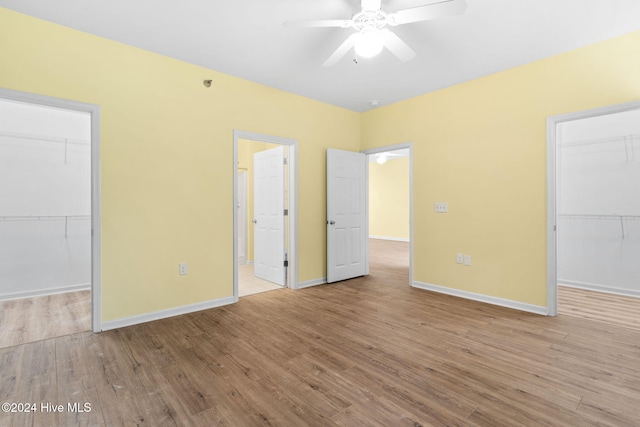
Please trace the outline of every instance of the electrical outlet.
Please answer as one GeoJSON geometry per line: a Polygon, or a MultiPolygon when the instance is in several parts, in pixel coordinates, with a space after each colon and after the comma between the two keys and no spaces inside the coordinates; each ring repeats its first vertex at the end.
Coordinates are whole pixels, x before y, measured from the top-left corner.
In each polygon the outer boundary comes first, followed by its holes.
{"type": "Polygon", "coordinates": [[[187,263],[180,263],[179,266],[179,274],[182,275],[187,275],[188,273],[188,267],[187,263]]]}
{"type": "Polygon", "coordinates": [[[464,266],[471,266],[471,256],[469,255],[464,255],[464,266]]]}
{"type": "Polygon", "coordinates": [[[435,205],[435,212],[438,213],[447,213],[448,211],[448,203],[446,202],[436,202],[435,205]]]}
{"type": "Polygon", "coordinates": [[[463,254],[461,253],[456,253],[456,263],[458,264],[462,264],[463,262],[463,254]]]}

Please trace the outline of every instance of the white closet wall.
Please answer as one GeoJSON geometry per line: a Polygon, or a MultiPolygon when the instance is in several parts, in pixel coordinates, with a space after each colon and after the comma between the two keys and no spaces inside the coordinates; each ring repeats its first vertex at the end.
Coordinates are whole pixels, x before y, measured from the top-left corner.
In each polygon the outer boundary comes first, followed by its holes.
{"type": "Polygon", "coordinates": [[[36,295],[88,286],[91,280],[90,185],[90,114],[28,104],[0,99],[0,299],[36,295]]]}
{"type": "Polygon", "coordinates": [[[640,296],[640,111],[631,111],[563,123],[560,128],[558,152],[558,282],[594,289],[640,296]]]}

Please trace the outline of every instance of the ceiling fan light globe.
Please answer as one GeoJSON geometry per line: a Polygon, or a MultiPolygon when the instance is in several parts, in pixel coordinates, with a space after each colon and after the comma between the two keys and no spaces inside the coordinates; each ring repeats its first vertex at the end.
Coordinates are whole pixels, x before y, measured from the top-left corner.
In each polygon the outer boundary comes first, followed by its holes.
{"type": "Polygon", "coordinates": [[[357,55],[364,58],[370,58],[379,54],[382,50],[384,46],[382,38],[378,32],[370,31],[363,31],[358,33],[354,41],[354,48],[357,55]]]}

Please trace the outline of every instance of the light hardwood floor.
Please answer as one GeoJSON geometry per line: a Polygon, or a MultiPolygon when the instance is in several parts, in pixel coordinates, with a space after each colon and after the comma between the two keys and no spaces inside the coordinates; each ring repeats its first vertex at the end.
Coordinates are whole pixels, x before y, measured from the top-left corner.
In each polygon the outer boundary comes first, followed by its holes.
{"type": "Polygon", "coordinates": [[[640,298],[634,297],[609,294],[564,286],[558,286],[558,310],[560,315],[578,317],[612,325],[630,328],[640,332],[640,298]]]}
{"type": "Polygon", "coordinates": [[[0,348],[7,347],[91,330],[91,310],[90,291],[86,290],[6,301],[0,301],[0,348]]]}
{"type": "Polygon", "coordinates": [[[550,318],[415,289],[408,286],[407,270],[392,263],[372,262],[371,276],[297,291],[282,289],[241,299],[238,304],[97,334],[86,332],[0,349],[0,400],[14,402],[91,403],[91,412],[12,414],[0,413],[0,426],[146,425],[151,426],[425,426],[437,425],[482,426],[638,426],[640,415],[640,332],[635,329],[563,314],[550,318]]]}

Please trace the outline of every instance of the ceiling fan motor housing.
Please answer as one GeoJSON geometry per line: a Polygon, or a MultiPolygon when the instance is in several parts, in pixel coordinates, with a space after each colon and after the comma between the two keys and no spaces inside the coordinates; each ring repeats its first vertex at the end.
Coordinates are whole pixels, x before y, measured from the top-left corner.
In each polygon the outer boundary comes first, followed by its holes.
{"type": "Polygon", "coordinates": [[[359,31],[376,31],[382,29],[387,23],[387,14],[381,10],[372,11],[370,10],[363,10],[357,13],[352,19],[352,27],[359,31]]]}

